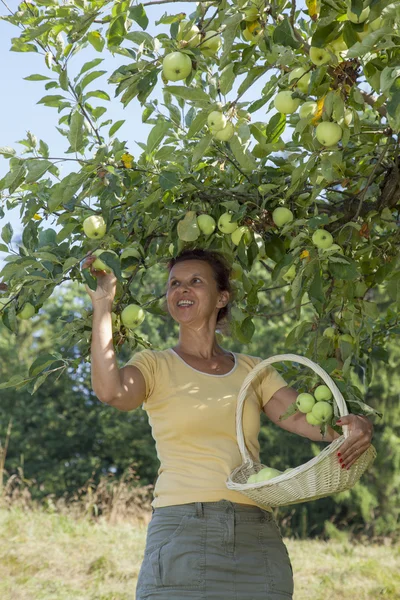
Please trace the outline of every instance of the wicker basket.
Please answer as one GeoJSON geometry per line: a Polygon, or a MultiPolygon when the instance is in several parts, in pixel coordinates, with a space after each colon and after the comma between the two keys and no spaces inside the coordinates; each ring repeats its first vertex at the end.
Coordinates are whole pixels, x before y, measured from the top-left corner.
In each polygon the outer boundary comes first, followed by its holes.
{"type": "Polygon", "coordinates": [[[236,414],[236,429],[239,448],[243,459],[243,464],[233,470],[226,482],[227,488],[241,493],[255,501],[262,508],[284,506],[322,498],[350,488],[359,480],[361,476],[376,457],[376,450],[372,445],[359,457],[349,470],[341,468],[337,456],[337,452],[349,434],[347,425],[343,425],[343,435],[335,440],[323,449],[320,454],[304,464],[287,473],[278,476],[266,482],[246,483],[250,475],[257,473],[266,466],[257,461],[249,452],[244,442],[242,423],[243,407],[247,390],[253,380],[262,369],[274,363],[282,361],[293,361],[309,367],[318,374],[330,389],[337,404],[340,415],[345,416],[349,414],[343,397],[333,380],[322,368],[307,358],[293,354],[284,354],[271,357],[258,364],[246,377],[239,393],[236,414]]]}

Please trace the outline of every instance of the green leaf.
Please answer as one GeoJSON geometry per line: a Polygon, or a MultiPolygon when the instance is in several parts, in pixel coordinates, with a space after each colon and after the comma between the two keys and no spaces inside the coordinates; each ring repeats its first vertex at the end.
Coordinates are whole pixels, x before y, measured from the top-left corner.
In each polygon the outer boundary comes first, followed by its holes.
{"type": "Polygon", "coordinates": [[[249,343],[251,340],[254,334],[255,330],[255,326],[254,324],[251,316],[250,316],[246,318],[245,318],[241,324],[240,327],[240,335],[242,343],[249,343]]]}
{"type": "Polygon", "coordinates": [[[203,127],[207,122],[207,120],[209,112],[208,110],[202,110],[204,111],[199,111],[196,116],[193,120],[190,126],[187,134],[187,138],[189,139],[195,136],[203,127]]]}
{"type": "Polygon", "coordinates": [[[206,151],[210,145],[212,141],[212,136],[213,135],[209,134],[205,136],[204,136],[200,141],[194,148],[192,152],[192,165],[195,165],[199,160],[203,158],[206,151]]]}
{"type": "Polygon", "coordinates": [[[220,60],[220,68],[224,68],[227,64],[231,62],[231,53],[233,44],[236,38],[239,25],[243,18],[242,12],[238,12],[232,16],[224,21],[225,28],[222,35],[223,37],[223,51],[220,60]]]}
{"type": "Polygon", "coordinates": [[[26,183],[31,183],[36,181],[54,164],[47,160],[38,159],[26,160],[26,164],[28,171],[25,180],[26,183]]]}
{"type": "Polygon", "coordinates": [[[219,81],[221,93],[226,96],[231,90],[235,80],[234,67],[234,63],[229,63],[221,72],[219,81]]]}
{"type": "Polygon", "coordinates": [[[0,155],[2,155],[6,158],[10,158],[14,156],[16,153],[16,152],[13,148],[9,147],[0,147],[0,155]]]}
{"type": "Polygon", "coordinates": [[[130,18],[131,18],[144,30],[147,28],[149,21],[146,13],[144,9],[143,4],[138,4],[138,5],[131,7],[129,13],[130,18]]]}
{"type": "Polygon", "coordinates": [[[171,189],[179,184],[181,180],[180,176],[176,172],[170,171],[163,171],[159,177],[159,183],[161,187],[165,190],[171,189]]]}
{"type": "Polygon", "coordinates": [[[70,125],[70,129],[68,133],[68,139],[70,143],[71,148],[74,152],[78,152],[82,149],[83,141],[83,130],[84,118],[82,113],[78,110],[75,110],[71,118],[70,125]]]}
{"type": "Polygon", "coordinates": [[[147,152],[150,153],[158,146],[170,128],[170,123],[166,121],[160,120],[151,131],[148,137],[147,142],[147,152]]]}
{"type": "Polygon", "coordinates": [[[125,122],[125,120],[119,120],[112,125],[109,131],[109,137],[112,137],[125,122]]]}
{"type": "Polygon", "coordinates": [[[85,76],[79,84],[82,90],[94,80],[98,78],[107,73],[107,71],[92,71],[92,72],[85,76]]]}
{"type": "Polygon", "coordinates": [[[269,65],[265,66],[255,66],[250,69],[246,77],[239,87],[238,92],[238,96],[242,96],[251,85],[259,78],[270,69],[269,65]]]}
{"type": "Polygon", "coordinates": [[[1,237],[6,244],[8,244],[11,242],[13,234],[13,229],[10,223],[7,223],[2,229],[1,237]]]}
{"type": "Polygon", "coordinates": [[[238,137],[234,135],[229,142],[230,148],[236,160],[244,171],[251,171],[256,169],[256,163],[250,154],[244,151],[243,147],[238,137]]]}
{"type": "Polygon", "coordinates": [[[107,32],[107,36],[108,46],[119,46],[123,40],[126,34],[126,30],[125,26],[126,20],[126,15],[122,14],[117,17],[117,18],[113,20],[107,32]]]}
{"type": "Polygon", "coordinates": [[[293,28],[286,15],[285,14],[285,19],[280,23],[276,26],[273,32],[273,43],[282,45],[290,47],[294,49],[298,49],[301,44],[296,38],[294,33],[293,28]]]}
{"type": "Polygon", "coordinates": [[[0,389],[4,389],[8,388],[13,387],[17,384],[25,380],[24,379],[21,375],[13,375],[10,380],[4,383],[1,383],[0,385],[0,389]]]}
{"type": "Polygon", "coordinates": [[[91,91],[86,94],[85,93],[84,101],[86,102],[87,99],[91,97],[95,97],[103,100],[110,101],[111,99],[109,95],[104,91],[100,90],[94,90],[96,91],[91,91]]]}
{"type": "Polygon", "coordinates": [[[92,69],[101,63],[105,59],[101,58],[97,58],[90,61],[86,62],[83,66],[78,74],[73,81],[77,82],[80,77],[86,72],[92,69]]]}
{"type": "Polygon", "coordinates": [[[96,51],[101,52],[102,52],[103,49],[105,44],[105,40],[103,39],[99,31],[88,32],[88,39],[89,43],[93,46],[96,51]]]}
{"type": "Polygon", "coordinates": [[[50,80],[51,78],[44,76],[40,74],[33,74],[29,76],[22,79],[29,81],[39,81],[50,80]]]}
{"type": "Polygon", "coordinates": [[[47,367],[56,362],[60,360],[60,358],[55,356],[51,354],[45,354],[38,356],[35,360],[31,365],[29,369],[29,376],[32,377],[37,375],[43,371],[47,367]]]}
{"type": "Polygon", "coordinates": [[[40,99],[37,103],[38,104],[44,104],[45,106],[54,107],[58,108],[61,103],[67,99],[64,96],[60,95],[47,95],[40,99]]]}
{"type": "Polygon", "coordinates": [[[25,175],[25,166],[22,164],[15,169],[9,172],[6,176],[4,182],[6,188],[8,188],[11,194],[23,183],[25,175]]]}
{"type": "Polygon", "coordinates": [[[186,100],[195,102],[197,101],[210,103],[210,98],[208,94],[199,88],[191,88],[183,86],[168,86],[164,88],[164,91],[168,92],[179,98],[186,100]]]}

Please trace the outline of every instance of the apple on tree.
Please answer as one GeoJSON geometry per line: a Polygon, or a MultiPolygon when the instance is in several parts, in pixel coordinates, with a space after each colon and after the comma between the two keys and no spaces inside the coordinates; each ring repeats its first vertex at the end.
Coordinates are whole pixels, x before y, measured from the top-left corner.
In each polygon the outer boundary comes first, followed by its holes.
{"type": "Polygon", "coordinates": [[[318,229],[313,233],[312,237],[312,241],[316,247],[323,249],[329,248],[332,244],[333,242],[333,238],[331,234],[327,231],[323,229],[318,229]]]}
{"type": "Polygon", "coordinates": [[[143,321],[145,317],[145,314],[142,308],[138,305],[134,304],[131,304],[124,308],[121,314],[121,318],[123,325],[129,329],[133,329],[140,325],[143,321]]]}
{"type": "Polygon", "coordinates": [[[26,302],[23,307],[21,311],[16,316],[22,320],[26,320],[31,318],[35,313],[35,308],[31,303],[27,302],[26,302]]]}
{"type": "Polygon", "coordinates": [[[213,233],[215,229],[216,225],[216,221],[210,215],[202,214],[197,217],[197,223],[201,232],[205,235],[209,235],[213,233]]]}
{"type": "Polygon", "coordinates": [[[234,126],[233,125],[229,120],[224,128],[219,130],[214,133],[214,138],[220,141],[222,141],[226,142],[230,140],[234,134],[235,130],[234,126]]]}
{"type": "Polygon", "coordinates": [[[293,220],[293,214],[291,210],[285,207],[278,207],[273,211],[272,216],[272,218],[274,222],[277,227],[281,227],[290,222],[293,220]]]}
{"type": "Polygon", "coordinates": [[[282,279],[286,281],[286,282],[290,282],[295,278],[296,274],[296,269],[294,264],[290,266],[290,267],[282,277],[282,279]]]}
{"type": "Polygon", "coordinates": [[[103,252],[108,252],[112,254],[114,254],[118,259],[118,255],[115,252],[111,250],[106,250],[98,249],[92,253],[94,256],[98,257],[92,264],[93,269],[97,270],[104,271],[107,273],[109,273],[113,272],[111,268],[99,258],[103,252]]]}
{"type": "Polygon", "coordinates": [[[231,222],[232,214],[228,212],[226,212],[221,215],[218,221],[218,228],[222,233],[229,234],[233,233],[238,227],[238,223],[236,222],[231,222]]]}
{"type": "Polygon", "coordinates": [[[297,109],[300,103],[300,98],[292,98],[293,92],[289,90],[285,90],[280,92],[275,96],[274,101],[274,105],[276,109],[279,112],[283,114],[290,114],[294,113],[297,109]]]}
{"type": "Polygon", "coordinates": [[[335,330],[333,327],[327,327],[323,332],[322,336],[331,339],[333,339],[335,336],[336,335],[335,330]]]}
{"type": "Polygon", "coordinates": [[[310,59],[316,66],[320,66],[324,64],[329,63],[332,59],[331,53],[323,48],[311,47],[309,53],[310,59]]]}
{"type": "Polygon", "coordinates": [[[166,55],[163,60],[162,67],[164,76],[166,80],[171,81],[177,81],[186,79],[190,74],[192,70],[192,62],[189,56],[182,52],[173,52],[166,55]]]}
{"type": "Polygon", "coordinates": [[[214,133],[224,129],[227,124],[227,121],[225,116],[222,112],[218,111],[212,111],[208,116],[207,121],[211,131],[214,133]]]}
{"type": "Polygon", "coordinates": [[[297,67],[289,74],[289,78],[288,80],[290,84],[294,79],[298,79],[295,85],[301,92],[306,93],[308,92],[308,88],[311,76],[311,74],[301,67],[297,67]]]}
{"type": "Polygon", "coordinates": [[[177,37],[178,42],[185,42],[180,46],[184,47],[186,46],[192,48],[197,46],[201,41],[201,36],[199,28],[194,24],[190,24],[190,22],[186,20],[180,21],[177,37]]]}
{"type": "Polygon", "coordinates": [[[205,33],[205,35],[201,44],[199,48],[205,56],[210,57],[214,57],[218,51],[222,44],[221,36],[215,31],[211,30],[205,33]]]}
{"type": "Polygon", "coordinates": [[[316,126],[315,134],[318,140],[322,145],[326,146],[330,146],[334,145],[338,143],[342,137],[342,129],[339,124],[333,122],[323,121],[316,126]]]}
{"type": "Polygon", "coordinates": [[[86,218],[83,222],[83,229],[86,236],[91,239],[100,239],[105,236],[106,230],[106,224],[102,216],[98,215],[93,215],[86,218]]]}

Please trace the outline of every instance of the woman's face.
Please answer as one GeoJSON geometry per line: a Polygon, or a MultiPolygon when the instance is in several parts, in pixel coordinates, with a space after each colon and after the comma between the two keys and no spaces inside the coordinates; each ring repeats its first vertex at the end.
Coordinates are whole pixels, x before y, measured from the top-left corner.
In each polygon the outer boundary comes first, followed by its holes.
{"type": "Polygon", "coordinates": [[[168,309],[173,319],[180,323],[196,323],[196,325],[200,325],[213,319],[215,322],[218,314],[218,310],[227,304],[229,300],[229,291],[218,292],[216,279],[215,281],[212,268],[206,261],[196,260],[188,260],[176,264],[171,270],[168,279],[166,297],[168,309]],[[186,299],[194,302],[190,306],[178,307],[178,300],[186,299]]]}

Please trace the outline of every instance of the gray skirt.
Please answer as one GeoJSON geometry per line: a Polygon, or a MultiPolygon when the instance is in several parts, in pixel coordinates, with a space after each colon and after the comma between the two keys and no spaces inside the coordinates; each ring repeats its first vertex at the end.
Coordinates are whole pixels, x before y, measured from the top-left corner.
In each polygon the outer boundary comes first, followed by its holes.
{"type": "Polygon", "coordinates": [[[136,590],[136,600],[287,600],[293,597],[293,572],[287,549],[283,541],[279,527],[272,513],[255,506],[236,503],[226,500],[215,502],[200,502],[155,508],[148,527],[143,561],[139,573],[136,590]]]}

